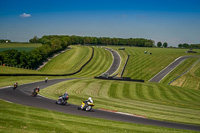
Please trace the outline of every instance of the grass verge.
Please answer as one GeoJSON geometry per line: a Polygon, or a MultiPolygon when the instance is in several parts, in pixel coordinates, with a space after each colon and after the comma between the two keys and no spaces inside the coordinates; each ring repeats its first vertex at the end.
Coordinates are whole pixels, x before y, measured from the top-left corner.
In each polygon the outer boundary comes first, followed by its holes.
{"type": "Polygon", "coordinates": [[[0,132],[3,133],[24,132],[29,133],[40,133],[40,132],[44,133],[67,132],[85,132],[89,133],[98,132],[98,133],[113,132],[117,133],[128,132],[133,133],[131,132],[136,132],[161,133],[159,132],[168,133],[168,132],[175,133],[185,133],[189,132],[193,133],[195,131],[191,131],[175,129],[159,127],[152,126],[148,126],[136,124],[120,122],[87,117],[71,115],[57,112],[48,110],[25,106],[16,104],[10,103],[0,100],[0,132]]]}

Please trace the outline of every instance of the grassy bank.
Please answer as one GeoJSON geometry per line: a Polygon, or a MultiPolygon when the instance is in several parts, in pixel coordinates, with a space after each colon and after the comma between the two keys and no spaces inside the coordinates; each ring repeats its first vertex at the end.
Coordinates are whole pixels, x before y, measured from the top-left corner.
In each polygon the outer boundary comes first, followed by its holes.
{"type": "Polygon", "coordinates": [[[24,132],[29,133],[37,133],[41,132],[44,133],[48,132],[52,133],[59,132],[86,132],[90,133],[97,132],[101,133],[108,132],[122,133],[123,132],[127,133],[128,132],[132,133],[133,132],[140,132],[157,133],[155,132],[161,133],[159,132],[168,133],[168,132],[175,133],[185,133],[189,132],[193,133],[195,131],[191,131],[174,129],[159,127],[152,126],[148,126],[136,124],[126,123],[113,121],[87,117],[71,115],[52,111],[25,106],[6,102],[0,100],[0,132],[3,133],[24,132]]]}
{"type": "Polygon", "coordinates": [[[92,54],[92,49],[91,47],[77,46],[70,46],[73,48],[59,55],[52,59],[43,67],[38,71],[42,72],[47,73],[59,74],[63,74],[72,73],[78,71],[90,58],[92,54]]]}

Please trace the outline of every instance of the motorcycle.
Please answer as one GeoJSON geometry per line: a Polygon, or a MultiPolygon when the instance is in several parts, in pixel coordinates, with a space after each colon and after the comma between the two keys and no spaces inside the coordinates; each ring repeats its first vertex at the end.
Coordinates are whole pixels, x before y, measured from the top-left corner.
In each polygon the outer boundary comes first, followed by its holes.
{"type": "Polygon", "coordinates": [[[17,87],[17,85],[14,85],[13,89],[14,91],[17,87]]]}
{"type": "Polygon", "coordinates": [[[94,106],[94,103],[88,103],[87,101],[83,101],[80,107],[78,107],[78,111],[79,110],[91,111],[93,106],[94,106]]]}
{"type": "Polygon", "coordinates": [[[32,92],[32,96],[34,97],[40,92],[37,90],[32,92]]]}
{"type": "Polygon", "coordinates": [[[67,101],[69,98],[67,95],[66,99],[62,99],[64,98],[61,96],[59,96],[58,101],[57,99],[56,104],[62,105],[66,105],[67,103],[67,101]]]}

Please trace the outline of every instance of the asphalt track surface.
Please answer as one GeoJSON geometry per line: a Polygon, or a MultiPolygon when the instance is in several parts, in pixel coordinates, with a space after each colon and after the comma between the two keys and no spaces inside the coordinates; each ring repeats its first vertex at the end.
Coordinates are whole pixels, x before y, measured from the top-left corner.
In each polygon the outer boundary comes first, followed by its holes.
{"type": "Polygon", "coordinates": [[[150,78],[149,82],[159,82],[167,75],[175,68],[182,62],[188,58],[193,57],[195,56],[183,56],[178,58],[177,59],[161,71],[151,79],[150,78]]]}
{"type": "MultiPolygon", "coordinates": [[[[200,131],[200,126],[177,123],[162,121],[154,120],[146,118],[138,117],[137,116],[120,114],[107,111],[100,110],[94,109],[90,112],[82,111],[83,110],[78,110],[78,105],[76,105],[70,104],[70,98],[68,104],[64,106],[55,104],[56,101],[51,99],[40,96],[32,97],[31,95],[32,91],[35,87],[40,86],[40,89],[42,89],[57,83],[69,80],[73,80],[73,78],[69,78],[67,79],[59,79],[49,80],[46,84],[44,81],[36,82],[28,84],[21,85],[15,90],[12,89],[13,87],[0,88],[0,98],[7,101],[15,103],[24,105],[29,106],[45,109],[61,112],[69,114],[73,114],[75,115],[92,117],[105,119],[110,120],[125,122],[134,123],[140,124],[157,126],[166,127],[172,128],[189,130],[200,131]]],[[[95,103],[95,98],[93,103],[97,104],[99,103],[95,103]]],[[[80,105],[81,103],[83,101],[80,101],[80,105]]]]}
{"type": "Polygon", "coordinates": [[[111,66],[107,72],[105,73],[109,73],[107,74],[111,75],[115,72],[116,72],[119,67],[121,62],[121,58],[119,54],[114,50],[108,48],[104,48],[106,49],[111,52],[111,53],[113,56],[113,62],[111,66]]]}

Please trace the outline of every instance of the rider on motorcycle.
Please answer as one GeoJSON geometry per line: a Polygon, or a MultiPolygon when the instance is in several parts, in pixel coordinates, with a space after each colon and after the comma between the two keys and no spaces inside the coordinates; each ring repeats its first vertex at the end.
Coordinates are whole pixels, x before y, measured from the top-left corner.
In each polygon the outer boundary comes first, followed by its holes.
{"type": "Polygon", "coordinates": [[[40,90],[39,86],[35,88],[34,91],[35,93],[38,89],[38,94],[40,90]]]}
{"type": "Polygon", "coordinates": [[[86,99],[84,102],[86,107],[89,103],[93,103],[93,101],[91,97],[89,97],[87,101],[86,99]]]}
{"type": "Polygon", "coordinates": [[[14,88],[16,86],[17,88],[18,84],[17,81],[14,85],[14,88]]]}
{"type": "Polygon", "coordinates": [[[63,101],[70,99],[69,98],[68,94],[69,93],[65,92],[62,97],[63,101]]]}

